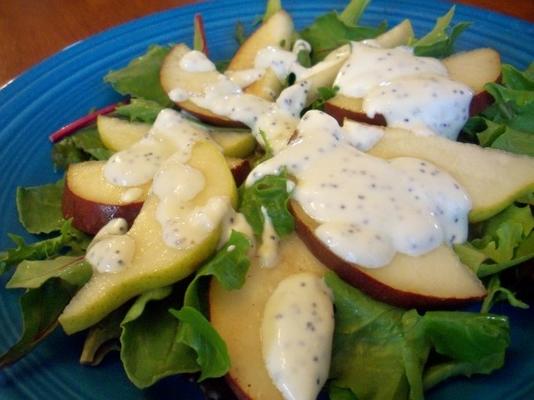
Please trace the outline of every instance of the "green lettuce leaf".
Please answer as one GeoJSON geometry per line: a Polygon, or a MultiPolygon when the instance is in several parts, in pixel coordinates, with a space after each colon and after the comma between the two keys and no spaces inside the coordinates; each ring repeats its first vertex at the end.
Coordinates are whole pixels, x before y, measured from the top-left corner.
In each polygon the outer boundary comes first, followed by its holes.
{"type": "Polygon", "coordinates": [[[235,24],[234,37],[238,45],[239,46],[240,46],[246,41],[247,37],[245,28],[244,24],[239,21],[235,24]]]}
{"type": "Polygon", "coordinates": [[[164,106],[171,106],[172,102],[168,97],[161,86],[159,74],[162,63],[165,57],[170,51],[170,47],[156,46],[151,46],[145,54],[133,60],[125,68],[110,72],[105,76],[104,81],[112,85],[113,88],[122,95],[128,95],[154,101],[164,106]]]}
{"type": "Polygon", "coordinates": [[[513,306],[517,308],[528,309],[529,305],[525,303],[518,299],[512,291],[502,286],[498,275],[493,275],[490,279],[487,285],[487,294],[482,304],[481,309],[481,313],[488,313],[495,304],[501,301],[504,301],[513,306]]]}
{"type": "Polygon", "coordinates": [[[280,237],[291,233],[294,229],[294,220],[288,209],[288,203],[290,192],[288,189],[288,178],[286,172],[278,176],[270,175],[262,178],[250,186],[242,186],[240,190],[240,203],[239,210],[246,218],[256,235],[259,236],[263,233],[264,217],[262,211],[262,207],[264,207],[272,223],[275,230],[280,237]]]}
{"type": "Polygon", "coordinates": [[[90,160],[107,160],[113,152],[106,148],[100,139],[97,128],[93,125],[82,129],[74,134],[54,144],[52,151],[52,159],[56,170],[67,168],[69,164],[90,160]]]}
{"type": "Polygon", "coordinates": [[[495,100],[494,104],[486,109],[482,114],[471,118],[463,129],[472,139],[477,139],[481,146],[496,148],[514,153],[534,156],[534,78],[532,74],[534,67],[534,62],[528,69],[522,72],[510,65],[502,65],[502,83],[488,83],[485,88],[495,100]]]}
{"type": "Polygon", "coordinates": [[[188,286],[184,298],[184,305],[192,307],[200,311],[206,316],[208,313],[207,305],[202,296],[205,291],[209,280],[204,278],[214,276],[226,290],[233,290],[241,288],[243,286],[250,263],[248,253],[251,247],[250,241],[243,233],[236,231],[232,231],[230,237],[224,246],[218,250],[214,257],[208,262],[196,273],[195,277],[188,286]]]}
{"type": "Polygon", "coordinates": [[[387,27],[385,22],[376,27],[369,27],[357,25],[359,18],[368,4],[368,0],[352,0],[341,14],[334,12],[328,13],[319,17],[309,26],[300,32],[301,38],[309,42],[312,48],[312,62],[315,63],[322,60],[332,51],[339,47],[352,41],[356,41],[373,38],[384,32],[387,27]]]}
{"type": "Polygon", "coordinates": [[[164,287],[152,290],[140,296],[132,305],[121,324],[122,332],[120,337],[121,347],[121,359],[126,373],[129,378],[137,387],[142,388],[148,387],[164,377],[180,373],[198,372],[198,366],[195,360],[196,354],[189,346],[177,340],[177,335],[180,323],[174,316],[169,313],[169,308],[181,306],[181,291],[168,287],[164,287]]]}
{"type": "Polygon", "coordinates": [[[443,58],[451,55],[454,51],[454,45],[456,40],[463,31],[471,25],[467,22],[461,22],[451,28],[450,25],[454,15],[455,10],[455,6],[452,6],[446,14],[438,18],[434,27],[430,32],[421,38],[413,40],[410,44],[414,49],[414,54],[418,56],[423,56],[439,58],[443,58]]]}
{"type": "Polygon", "coordinates": [[[331,87],[318,87],[318,98],[312,102],[307,110],[312,109],[324,110],[324,106],[328,100],[336,96],[336,95],[339,90],[339,86],[335,86],[331,87]]]}
{"type": "Polygon", "coordinates": [[[484,277],[498,273],[506,269],[524,262],[534,257],[534,217],[530,206],[511,205],[500,213],[486,221],[471,227],[471,236],[475,238],[461,245],[455,245],[455,250],[463,263],[468,266],[480,277],[484,277]]]}
{"type": "Polygon", "coordinates": [[[121,324],[128,309],[128,303],[117,309],[89,329],[85,340],[80,358],[80,363],[85,365],[96,366],[100,364],[107,354],[113,351],[120,351],[120,344],[119,340],[121,333],[121,324]]]}
{"type": "Polygon", "coordinates": [[[251,245],[245,235],[234,231],[227,242],[208,263],[201,268],[187,288],[185,294],[180,286],[155,289],[140,296],[131,307],[122,322],[121,347],[121,358],[126,372],[131,381],[140,388],[147,387],[166,376],[187,372],[201,372],[200,379],[220,377],[228,371],[230,364],[225,344],[203,314],[207,310],[200,293],[210,281],[204,278],[214,276],[225,288],[234,289],[242,286],[248,269],[249,261],[246,256],[251,245]]]}
{"type": "Polygon", "coordinates": [[[153,123],[160,111],[164,109],[165,107],[154,101],[140,98],[132,98],[129,104],[121,105],[115,109],[115,113],[120,116],[124,117],[133,122],[153,123]]]}
{"type": "Polygon", "coordinates": [[[59,180],[58,182],[41,186],[27,187],[18,187],[16,194],[16,201],[19,220],[26,230],[30,233],[38,234],[43,233],[49,233],[60,230],[65,222],[61,208],[61,203],[63,194],[64,184],[64,180],[59,180]]]}
{"type": "Polygon", "coordinates": [[[72,285],[79,287],[88,281],[92,274],[92,268],[90,264],[86,262],[83,256],[61,256],[54,259],[34,261],[25,260],[18,265],[13,275],[6,285],[7,288],[39,288],[43,283],[52,278],[59,278],[72,285]]]}
{"type": "Polygon", "coordinates": [[[43,282],[37,287],[34,281],[30,286],[33,288],[27,290],[20,300],[23,323],[22,335],[16,344],[0,357],[0,368],[4,367],[16,361],[29,352],[51,333],[58,326],[58,318],[79,288],[83,285],[88,277],[85,272],[79,268],[75,272],[63,274],[68,276],[69,280],[63,279],[63,277],[53,277],[43,282]]]}
{"type": "Polygon", "coordinates": [[[495,315],[459,312],[427,312],[423,317],[414,310],[407,311],[371,299],[330,272],[324,278],[333,293],[336,310],[336,319],[329,387],[330,398],[341,399],[385,399],[400,398],[423,399],[423,391],[447,378],[456,375],[487,374],[503,365],[505,351],[509,343],[509,327],[507,318],[495,315]],[[440,354],[439,363],[432,362],[429,356],[432,352],[440,354]]]}
{"type": "Polygon", "coordinates": [[[62,227],[58,236],[46,239],[27,245],[22,237],[15,235],[8,235],[16,246],[0,253],[0,274],[4,272],[8,266],[14,265],[23,261],[40,260],[48,259],[63,254],[75,256],[76,255],[83,255],[90,241],[88,236],[74,228],[72,226],[70,221],[66,221],[62,227]]]}
{"type": "Polygon", "coordinates": [[[227,348],[225,343],[203,314],[195,308],[189,306],[185,306],[178,311],[174,309],[170,310],[171,314],[181,322],[177,337],[177,342],[185,345],[194,350],[196,354],[196,362],[199,366],[201,372],[199,381],[211,378],[221,377],[227,373],[230,367],[230,360],[227,348]]]}

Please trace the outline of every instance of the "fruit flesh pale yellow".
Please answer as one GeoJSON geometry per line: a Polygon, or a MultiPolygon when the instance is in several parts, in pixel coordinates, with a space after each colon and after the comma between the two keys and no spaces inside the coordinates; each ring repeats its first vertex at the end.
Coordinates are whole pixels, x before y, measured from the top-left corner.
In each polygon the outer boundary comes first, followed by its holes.
{"type": "MultiPolygon", "coordinates": [[[[186,250],[180,250],[166,246],[162,238],[161,226],[154,215],[159,201],[153,194],[148,198],[128,235],[134,239],[136,247],[133,262],[118,273],[94,273],[91,279],[74,297],[59,318],[60,323],[67,334],[71,334],[92,326],[128,300],[150,289],[169,285],[184,278],[193,272],[203,260],[207,258],[215,249],[220,233],[220,228],[215,229],[205,240],[186,250]]],[[[185,206],[191,208],[206,204],[209,198],[216,196],[228,196],[234,207],[238,198],[233,178],[224,158],[214,145],[206,142],[199,142],[194,147],[189,165],[201,171],[206,181],[205,189],[185,206]]]]}

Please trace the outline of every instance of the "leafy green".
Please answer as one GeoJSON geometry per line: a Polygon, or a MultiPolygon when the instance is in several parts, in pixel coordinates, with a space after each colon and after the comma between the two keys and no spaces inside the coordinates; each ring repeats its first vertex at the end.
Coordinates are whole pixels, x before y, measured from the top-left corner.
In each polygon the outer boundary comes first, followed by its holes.
{"type": "Polygon", "coordinates": [[[194,308],[189,306],[185,306],[178,311],[174,309],[170,310],[171,314],[181,322],[181,328],[178,332],[177,339],[178,343],[185,344],[195,351],[196,355],[196,361],[200,368],[201,373],[199,382],[209,378],[221,377],[228,372],[230,365],[230,361],[226,345],[225,343],[202,313],[194,308]]]}
{"type": "Polygon", "coordinates": [[[463,31],[471,25],[467,22],[461,22],[451,28],[450,25],[454,15],[455,10],[455,6],[452,6],[446,14],[438,18],[434,27],[428,34],[419,39],[414,39],[410,44],[414,49],[414,54],[418,56],[423,56],[441,58],[451,55],[454,51],[454,45],[456,40],[463,31]]]}
{"type": "Polygon", "coordinates": [[[17,187],[16,200],[18,214],[20,222],[29,233],[39,234],[40,233],[49,233],[60,230],[65,222],[61,208],[61,202],[63,194],[64,180],[59,180],[58,182],[41,186],[27,187],[17,187]]]}
{"type": "Polygon", "coordinates": [[[210,377],[219,377],[227,372],[230,364],[225,344],[203,315],[207,310],[201,296],[208,281],[205,277],[214,276],[226,289],[237,289],[243,285],[249,264],[247,256],[250,244],[247,238],[241,233],[233,231],[227,243],[201,268],[187,288],[184,297],[179,287],[174,288],[168,287],[153,290],[140,296],[131,307],[121,324],[122,328],[121,341],[121,359],[128,376],[135,385],[142,388],[151,385],[163,377],[179,373],[201,371],[201,380],[210,377]]]}
{"type": "Polygon", "coordinates": [[[120,339],[121,345],[121,359],[125,370],[130,380],[139,388],[147,387],[164,377],[180,373],[198,371],[198,366],[195,360],[195,352],[188,346],[176,340],[180,322],[169,313],[169,308],[181,305],[180,292],[169,287],[164,287],[152,290],[140,296],[132,305],[121,324],[122,332],[120,339]]]}
{"type": "Polygon", "coordinates": [[[185,292],[184,301],[184,305],[193,307],[206,315],[208,314],[207,305],[202,299],[202,295],[205,291],[208,281],[204,278],[211,276],[215,277],[227,291],[241,288],[243,286],[250,263],[247,255],[251,247],[251,243],[243,233],[236,231],[232,231],[230,237],[224,246],[216,253],[214,257],[199,270],[185,292]]]}
{"type": "Polygon", "coordinates": [[[120,345],[119,340],[121,333],[121,323],[124,318],[127,311],[127,304],[117,309],[89,329],[85,340],[80,358],[80,364],[95,366],[99,365],[106,355],[113,351],[120,351],[120,345]]]}
{"type": "Polygon", "coordinates": [[[23,238],[12,234],[8,235],[15,244],[15,248],[0,252],[0,274],[4,272],[6,267],[17,264],[23,261],[37,260],[41,260],[55,257],[61,254],[75,255],[79,255],[83,254],[89,242],[88,236],[74,228],[72,226],[70,221],[65,221],[58,236],[46,239],[30,244],[26,244],[23,238]]]}
{"type": "Polygon", "coordinates": [[[106,148],[100,139],[98,131],[94,125],[82,129],[75,134],[64,139],[54,144],[52,151],[52,157],[55,169],[66,169],[70,163],[76,163],[93,159],[98,160],[106,160],[111,156],[112,152],[106,148]]]}
{"type": "Polygon", "coordinates": [[[161,86],[159,74],[163,60],[170,50],[169,46],[151,46],[145,54],[133,60],[124,68],[110,72],[105,76],[104,81],[112,85],[115,90],[121,94],[152,100],[164,106],[169,106],[173,104],[161,86]]]}
{"type": "Polygon", "coordinates": [[[244,24],[239,21],[238,21],[235,26],[234,37],[239,47],[240,46],[247,40],[246,32],[244,24]]]}
{"type": "Polygon", "coordinates": [[[282,10],[281,0],[268,0],[264,14],[262,20],[264,22],[269,19],[272,15],[276,14],[278,11],[282,10]]]}
{"type": "Polygon", "coordinates": [[[294,220],[288,209],[288,204],[290,193],[288,189],[288,180],[287,173],[284,172],[277,176],[271,175],[263,177],[252,185],[248,186],[245,185],[240,188],[240,203],[239,210],[246,218],[253,229],[254,233],[258,236],[262,235],[265,219],[262,210],[264,208],[271,221],[276,232],[280,237],[291,233],[294,229],[294,220]]]}
{"type": "Polygon", "coordinates": [[[515,307],[525,309],[529,309],[529,305],[516,298],[515,294],[510,290],[502,286],[498,275],[492,275],[487,286],[487,294],[482,304],[481,309],[481,313],[486,313],[490,311],[494,304],[501,301],[505,301],[515,307]]]}
{"type": "Polygon", "coordinates": [[[23,332],[18,342],[0,357],[0,368],[4,367],[16,361],[33,349],[36,345],[50,334],[58,324],[57,320],[59,316],[72,297],[78,289],[78,287],[58,278],[53,278],[48,280],[41,286],[37,288],[28,290],[20,299],[23,318],[23,332]]]}
{"type": "Polygon", "coordinates": [[[324,106],[328,100],[336,96],[336,95],[339,90],[339,86],[334,86],[332,87],[320,87],[317,89],[318,93],[318,98],[312,102],[307,110],[312,109],[324,110],[324,106]]]}
{"type": "Polygon", "coordinates": [[[38,288],[45,282],[50,279],[55,277],[60,278],[64,281],[76,286],[81,286],[88,281],[92,274],[92,269],[89,263],[86,262],[83,256],[61,256],[54,259],[34,261],[25,260],[18,265],[13,275],[6,285],[7,288],[38,288]]]}
{"type": "Polygon", "coordinates": [[[129,104],[122,105],[116,108],[115,113],[120,116],[124,117],[133,122],[153,123],[156,119],[159,112],[165,108],[165,107],[154,101],[140,98],[132,98],[129,104]]]}
{"type": "Polygon", "coordinates": [[[327,54],[339,47],[352,41],[356,41],[373,38],[384,32],[387,26],[385,22],[376,27],[357,26],[358,20],[368,3],[368,0],[352,0],[341,14],[334,12],[328,13],[319,17],[309,26],[300,32],[300,37],[310,43],[312,50],[312,62],[315,63],[325,58],[327,54]]]}
{"type": "Polygon", "coordinates": [[[502,84],[492,83],[486,84],[485,89],[494,97],[495,103],[478,116],[472,117],[464,127],[464,131],[472,137],[477,139],[481,146],[497,148],[519,154],[534,156],[534,78],[531,71],[534,70],[534,62],[528,69],[522,72],[510,65],[502,65],[502,84]]]}
{"type": "Polygon", "coordinates": [[[329,388],[331,399],[387,399],[398,398],[423,399],[423,391],[452,376],[479,373],[487,374],[503,365],[505,351],[509,343],[509,325],[506,317],[493,315],[461,312],[427,312],[423,317],[414,310],[407,311],[373,300],[349,285],[330,272],[325,277],[326,283],[332,289],[336,311],[336,320],[329,388]],[[429,357],[432,352],[440,355],[437,362],[429,357]]]}
{"type": "Polygon", "coordinates": [[[511,205],[500,213],[486,221],[471,227],[473,239],[463,244],[455,246],[455,250],[464,264],[468,266],[480,277],[489,276],[526,261],[534,257],[534,218],[530,206],[511,205]]]}

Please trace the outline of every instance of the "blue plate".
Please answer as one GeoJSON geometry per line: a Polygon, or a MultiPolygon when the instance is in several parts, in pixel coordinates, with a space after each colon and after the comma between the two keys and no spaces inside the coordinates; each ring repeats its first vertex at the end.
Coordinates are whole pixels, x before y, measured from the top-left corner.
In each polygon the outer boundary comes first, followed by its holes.
{"type": "MultiPolygon", "coordinates": [[[[63,125],[84,115],[91,109],[115,102],[120,98],[101,80],[107,71],[121,67],[134,57],[140,55],[153,43],[191,42],[193,14],[203,13],[212,59],[228,59],[236,47],[233,38],[234,23],[238,20],[250,23],[263,12],[263,2],[247,2],[240,0],[226,0],[178,8],[133,21],[74,44],[29,70],[0,90],[0,167],[1,179],[0,204],[3,211],[0,215],[0,250],[12,245],[5,235],[9,232],[27,236],[18,223],[15,205],[15,188],[19,185],[27,186],[51,182],[59,177],[52,170],[48,135],[63,125]]],[[[0,372],[0,398],[5,399],[122,399],[163,398],[202,399],[198,386],[180,378],[168,378],[147,391],[139,391],[128,381],[116,356],[110,357],[100,368],[82,367],[78,362],[83,336],[66,337],[59,329],[33,352],[13,366],[0,372]]],[[[471,379],[455,379],[431,391],[428,399],[519,399],[534,398],[534,312],[501,308],[510,317],[512,328],[512,344],[507,356],[506,368],[490,376],[478,376],[471,379]]],[[[458,50],[487,46],[497,49],[505,62],[524,68],[534,59],[534,25],[522,21],[470,7],[458,6],[455,21],[473,21],[473,26],[460,37],[458,50]]],[[[374,0],[362,21],[372,25],[386,19],[392,24],[409,17],[419,35],[429,31],[437,17],[447,11],[449,3],[408,0],[387,1],[374,0]]],[[[8,348],[18,337],[20,326],[18,303],[19,292],[1,290],[0,295],[0,352],[8,348]]],[[[303,27],[324,11],[344,8],[345,1],[325,0],[318,2],[285,0],[284,4],[294,17],[297,27],[303,27]]],[[[5,276],[0,283],[5,284],[5,276]]]]}

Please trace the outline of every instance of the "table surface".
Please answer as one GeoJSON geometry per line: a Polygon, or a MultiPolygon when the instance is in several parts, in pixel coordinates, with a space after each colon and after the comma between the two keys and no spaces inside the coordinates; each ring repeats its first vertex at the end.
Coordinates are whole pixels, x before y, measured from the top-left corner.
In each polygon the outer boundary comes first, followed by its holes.
{"type": "MultiPolygon", "coordinates": [[[[0,67],[0,87],[28,68],[72,43],[118,24],[152,13],[194,2],[194,0],[114,0],[112,13],[108,8],[111,3],[107,0],[2,0],[0,6],[0,67]]],[[[456,0],[456,2],[474,5],[534,22],[534,0],[456,0]]]]}

